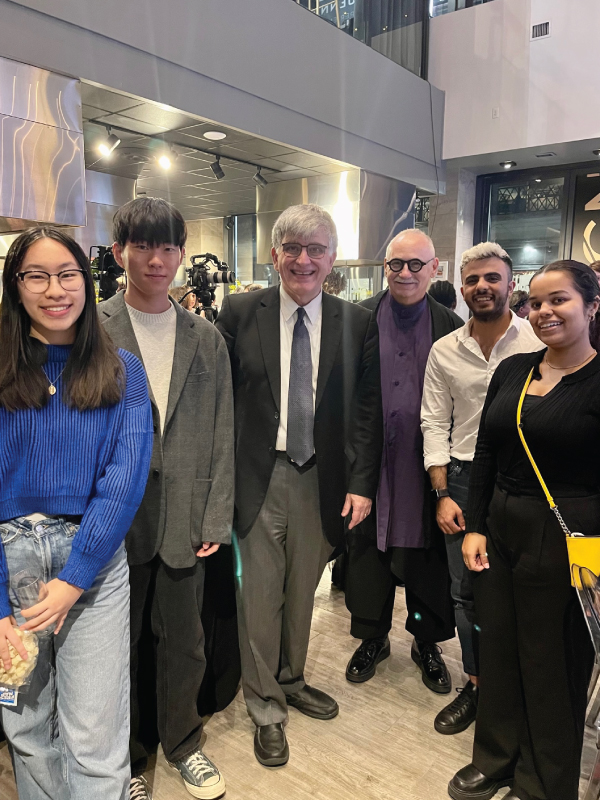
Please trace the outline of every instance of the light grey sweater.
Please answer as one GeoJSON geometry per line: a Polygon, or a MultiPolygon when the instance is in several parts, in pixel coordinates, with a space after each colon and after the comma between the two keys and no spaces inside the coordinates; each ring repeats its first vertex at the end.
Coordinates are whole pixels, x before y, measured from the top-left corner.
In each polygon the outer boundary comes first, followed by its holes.
{"type": "Polygon", "coordinates": [[[166,311],[161,313],[148,313],[142,312],[126,304],[132,325],[141,353],[144,365],[155,402],[160,414],[161,434],[164,430],[164,425],[166,417],[175,346],[177,314],[173,305],[166,311]]]}

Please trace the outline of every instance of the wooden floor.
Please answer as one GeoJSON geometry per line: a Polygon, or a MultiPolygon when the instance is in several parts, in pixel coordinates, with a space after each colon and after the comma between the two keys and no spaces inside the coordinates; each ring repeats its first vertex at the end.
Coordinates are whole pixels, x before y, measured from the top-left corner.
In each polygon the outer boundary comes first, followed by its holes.
{"type": "MultiPolygon", "coordinates": [[[[287,733],[290,746],[290,762],[283,768],[271,769],[260,766],[253,755],[253,724],[247,715],[241,693],[230,707],[207,722],[203,744],[206,753],[219,767],[227,783],[227,800],[448,800],[446,785],[455,771],[471,761],[472,729],[453,737],[438,735],[433,728],[434,715],[448,702],[449,696],[437,696],[423,685],[419,671],[410,659],[411,638],[404,630],[405,611],[403,591],[397,592],[391,657],[380,665],[374,679],[362,685],[351,684],[345,680],[345,667],[357,643],[349,635],[349,616],[341,593],[331,588],[328,569],[317,592],[306,676],[311,684],[332,694],[340,704],[340,715],[332,721],[312,720],[291,709],[287,733]]],[[[154,800],[190,800],[178,776],[171,770],[160,753],[147,777],[153,786],[154,800]]],[[[5,744],[0,750],[0,799],[17,800],[8,753],[5,744]]],[[[444,655],[455,686],[463,685],[459,647],[456,639],[443,645],[444,655]]]]}

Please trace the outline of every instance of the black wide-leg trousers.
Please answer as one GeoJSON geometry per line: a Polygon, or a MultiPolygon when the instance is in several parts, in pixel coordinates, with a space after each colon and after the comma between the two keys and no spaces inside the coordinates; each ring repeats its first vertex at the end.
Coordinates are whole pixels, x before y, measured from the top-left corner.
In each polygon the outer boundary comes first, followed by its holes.
{"type": "MultiPolygon", "coordinates": [[[[593,663],[593,648],[575,592],[571,587],[565,536],[544,498],[512,495],[496,487],[489,511],[487,545],[490,568],[474,575],[475,614],[480,631],[480,693],[475,735],[473,763],[486,776],[500,778],[514,776],[514,788],[521,800],[577,800],[588,685],[593,663]]],[[[563,516],[572,530],[596,533],[600,518],[600,497],[556,499],[563,516]]]]}

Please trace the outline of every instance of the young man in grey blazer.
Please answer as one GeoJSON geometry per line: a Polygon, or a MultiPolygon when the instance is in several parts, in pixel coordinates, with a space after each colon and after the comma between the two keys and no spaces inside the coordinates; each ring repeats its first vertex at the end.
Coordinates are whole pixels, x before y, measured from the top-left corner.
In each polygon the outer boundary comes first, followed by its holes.
{"type": "Polygon", "coordinates": [[[221,544],[230,544],[233,509],[233,403],[230,367],[226,343],[213,325],[169,300],[168,289],[185,255],[186,225],[180,213],[164,200],[140,197],[122,207],[115,216],[113,253],[117,262],[127,271],[127,289],[98,306],[100,318],[115,344],[136,354],[143,361],[148,377],[154,424],[154,447],[146,493],[126,539],[130,572],[131,600],[131,730],[130,751],[132,767],[131,800],[151,800],[151,790],[143,775],[148,761],[148,745],[156,725],[166,760],[181,774],[186,788],[194,797],[209,800],[223,796],[226,785],[217,768],[200,749],[202,722],[196,705],[205,669],[204,636],[201,620],[205,558],[216,552],[221,544]],[[142,663],[147,678],[147,652],[152,653],[152,636],[156,643],[156,688],[145,687],[139,670],[142,663]],[[156,718],[147,719],[155,696],[156,718]]]}

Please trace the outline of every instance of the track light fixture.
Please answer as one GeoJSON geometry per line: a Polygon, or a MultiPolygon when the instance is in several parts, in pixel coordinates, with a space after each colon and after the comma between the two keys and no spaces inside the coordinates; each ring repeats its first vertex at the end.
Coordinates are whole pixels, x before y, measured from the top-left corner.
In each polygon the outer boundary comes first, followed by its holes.
{"type": "Polygon", "coordinates": [[[223,179],[226,176],[220,165],[220,156],[217,154],[216,161],[211,164],[210,167],[216,179],[219,180],[223,179]]]}
{"type": "Polygon", "coordinates": [[[105,158],[109,158],[118,145],[122,142],[116,135],[112,133],[110,128],[106,127],[107,135],[106,139],[100,142],[97,147],[97,150],[100,155],[105,158]]]}
{"type": "Polygon", "coordinates": [[[269,183],[261,174],[261,167],[259,167],[257,171],[253,177],[253,181],[261,188],[265,187],[269,183]]]}

